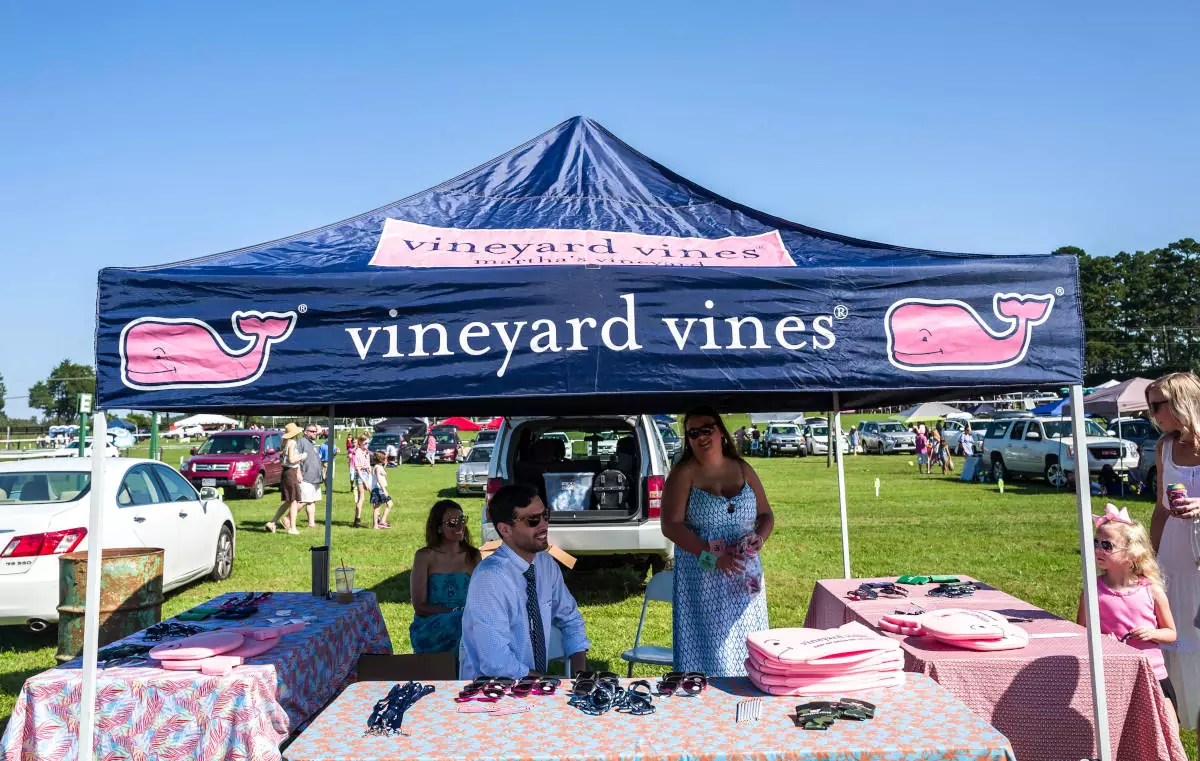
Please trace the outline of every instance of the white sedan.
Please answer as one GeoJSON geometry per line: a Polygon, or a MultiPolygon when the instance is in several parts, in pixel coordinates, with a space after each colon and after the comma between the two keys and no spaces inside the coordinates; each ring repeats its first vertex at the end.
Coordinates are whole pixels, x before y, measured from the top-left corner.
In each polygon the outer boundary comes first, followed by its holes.
{"type": "MultiPolygon", "coordinates": [[[[809,455],[828,455],[829,425],[811,425],[806,429],[804,445],[809,455]]],[[[848,453],[848,440],[844,431],[838,431],[838,441],[840,453],[848,453]]]]}
{"type": "MultiPolygon", "coordinates": [[[[90,506],[91,458],[53,458],[0,463],[0,625],[23,625],[37,632],[58,621],[59,557],[62,553],[85,550],[90,506]]],[[[235,524],[229,508],[217,497],[216,489],[202,489],[199,494],[180,474],[162,463],[141,459],[105,458],[104,547],[156,547],[164,549],[164,592],[203,577],[219,582],[231,576],[235,552],[235,524]]]]}

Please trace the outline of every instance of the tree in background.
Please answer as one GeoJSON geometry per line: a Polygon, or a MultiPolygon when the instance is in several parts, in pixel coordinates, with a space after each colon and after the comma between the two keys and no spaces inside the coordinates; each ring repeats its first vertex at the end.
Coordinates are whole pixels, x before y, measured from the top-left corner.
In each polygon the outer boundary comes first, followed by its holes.
{"type": "Polygon", "coordinates": [[[151,423],[151,417],[148,415],[140,413],[129,413],[124,418],[126,421],[136,426],[141,431],[149,430],[151,423]]]}
{"type": "Polygon", "coordinates": [[[73,363],[69,360],[63,360],[44,381],[36,382],[29,390],[29,407],[41,410],[46,418],[58,423],[69,421],[77,414],[77,393],[95,393],[95,374],[92,366],[73,363]]]}
{"type": "Polygon", "coordinates": [[[6,419],[6,416],[4,412],[5,402],[5,397],[7,393],[2,374],[0,374],[0,420],[6,419]]]}
{"type": "Polygon", "coordinates": [[[1189,238],[1150,251],[1120,252],[1113,257],[1091,256],[1077,247],[1063,247],[1054,252],[1075,254],[1079,259],[1082,302],[1086,334],[1085,357],[1085,376],[1088,382],[1101,382],[1110,378],[1126,378],[1138,375],[1152,377],[1174,370],[1200,370],[1200,243],[1189,238]]]}

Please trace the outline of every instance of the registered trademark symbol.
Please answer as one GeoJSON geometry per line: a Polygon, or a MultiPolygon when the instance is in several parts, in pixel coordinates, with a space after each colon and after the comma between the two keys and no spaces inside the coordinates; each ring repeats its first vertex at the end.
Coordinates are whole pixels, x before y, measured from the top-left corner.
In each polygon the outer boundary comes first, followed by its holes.
{"type": "Polygon", "coordinates": [[[1060,287],[1056,287],[1055,290],[1055,294],[1058,296],[1062,296],[1066,293],[1065,292],[1064,288],[1060,287]]]}
{"type": "Polygon", "coordinates": [[[308,305],[303,303],[298,306],[298,312],[302,314],[308,312],[308,305]]]}
{"type": "Polygon", "coordinates": [[[834,307],[833,314],[836,319],[841,320],[846,319],[848,315],[848,307],[839,304],[834,307]]]}
{"type": "Polygon", "coordinates": [[[388,313],[390,317],[395,318],[398,316],[398,310],[393,308],[394,309],[390,309],[388,313]]]}

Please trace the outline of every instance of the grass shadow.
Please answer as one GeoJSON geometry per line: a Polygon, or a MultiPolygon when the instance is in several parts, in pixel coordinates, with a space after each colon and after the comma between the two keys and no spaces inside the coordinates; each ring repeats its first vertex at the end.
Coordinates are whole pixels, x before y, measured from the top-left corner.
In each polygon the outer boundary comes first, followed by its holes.
{"type": "Polygon", "coordinates": [[[382,581],[370,588],[380,602],[387,602],[403,604],[411,604],[411,570],[405,570],[382,581]]]}

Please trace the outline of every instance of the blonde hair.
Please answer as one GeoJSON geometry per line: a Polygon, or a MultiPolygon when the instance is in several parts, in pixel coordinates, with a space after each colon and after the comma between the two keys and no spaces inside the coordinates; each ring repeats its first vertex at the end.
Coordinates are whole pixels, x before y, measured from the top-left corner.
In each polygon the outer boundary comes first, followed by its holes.
{"type": "Polygon", "coordinates": [[[360,433],[356,439],[359,444],[362,444],[367,442],[371,439],[366,433],[360,433]]]}
{"type": "MultiPolygon", "coordinates": [[[[1175,372],[1160,377],[1146,387],[1146,399],[1149,408],[1149,395],[1152,390],[1159,390],[1171,411],[1180,422],[1180,430],[1169,434],[1174,440],[1190,440],[1195,451],[1200,452],[1200,378],[1191,372],[1175,372]]],[[[1158,429],[1153,415],[1149,415],[1151,422],[1158,429]]]]}
{"type": "Polygon", "coordinates": [[[1126,550],[1132,558],[1132,570],[1136,575],[1148,579],[1151,583],[1159,588],[1164,588],[1164,582],[1161,570],[1158,564],[1147,533],[1145,528],[1139,521],[1129,524],[1116,521],[1110,521],[1105,524],[1114,530],[1125,544],[1126,550]]]}

